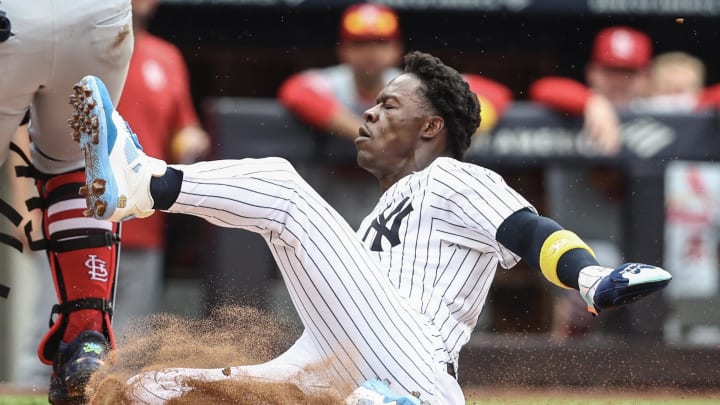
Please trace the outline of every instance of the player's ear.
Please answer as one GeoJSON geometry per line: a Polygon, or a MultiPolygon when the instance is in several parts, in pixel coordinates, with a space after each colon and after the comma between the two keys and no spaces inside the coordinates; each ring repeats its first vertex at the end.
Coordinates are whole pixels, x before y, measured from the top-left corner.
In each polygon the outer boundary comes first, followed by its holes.
{"type": "Polygon", "coordinates": [[[442,117],[435,115],[430,115],[426,120],[421,130],[421,138],[425,139],[429,139],[434,138],[443,131],[444,127],[444,120],[442,117]]]}

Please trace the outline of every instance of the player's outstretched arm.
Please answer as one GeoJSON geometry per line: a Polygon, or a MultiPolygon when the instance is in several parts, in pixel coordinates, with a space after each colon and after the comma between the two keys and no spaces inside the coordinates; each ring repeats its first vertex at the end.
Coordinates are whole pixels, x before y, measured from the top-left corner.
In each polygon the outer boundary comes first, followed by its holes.
{"type": "Polygon", "coordinates": [[[613,269],[601,266],[596,260],[593,252],[587,244],[574,233],[563,228],[552,219],[538,215],[527,209],[523,209],[516,212],[507,218],[498,229],[496,238],[501,244],[521,257],[533,267],[539,269],[548,280],[561,287],[576,289],[588,305],[588,311],[594,314],[635,301],[663,288],[669,283],[672,277],[668,272],[658,267],[639,263],[627,263],[613,269]]]}
{"type": "Polygon", "coordinates": [[[278,100],[294,114],[306,123],[313,127],[330,134],[334,134],[351,141],[358,136],[358,130],[363,122],[362,117],[344,106],[336,97],[331,90],[331,84],[323,77],[310,71],[293,75],[282,84],[278,94],[278,100]]]}

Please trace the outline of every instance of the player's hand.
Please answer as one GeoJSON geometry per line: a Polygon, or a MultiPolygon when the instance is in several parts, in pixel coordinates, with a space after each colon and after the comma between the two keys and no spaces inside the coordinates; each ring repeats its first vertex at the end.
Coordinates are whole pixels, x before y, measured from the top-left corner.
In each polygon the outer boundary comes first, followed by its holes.
{"type": "Polygon", "coordinates": [[[606,154],[611,155],[615,154],[620,150],[621,144],[621,140],[620,123],[615,108],[605,96],[595,94],[590,97],[585,108],[584,115],[584,132],[590,139],[596,145],[606,154]]]}

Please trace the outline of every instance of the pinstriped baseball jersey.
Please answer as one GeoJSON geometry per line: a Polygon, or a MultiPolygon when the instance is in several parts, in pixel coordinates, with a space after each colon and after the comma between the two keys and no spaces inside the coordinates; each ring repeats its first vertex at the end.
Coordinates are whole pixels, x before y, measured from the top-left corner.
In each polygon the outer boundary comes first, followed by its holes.
{"type": "Polygon", "coordinates": [[[521,259],[494,240],[497,228],[513,212],[526,207],[535,210],[523,197],[509,187],[497,173],[482,167],[448,158],[439,158],[423,170],[409,175],[392,185],[381,197],[375,208],[362,222],[357,234],[364,244],[378,259],[392,285],[405,297],[415,309],[428,317],[440,331],[445,346],[455,361],[461,348],[468,340],[483,307],[498,264],[505,268],[513,266],[521,259]]]}

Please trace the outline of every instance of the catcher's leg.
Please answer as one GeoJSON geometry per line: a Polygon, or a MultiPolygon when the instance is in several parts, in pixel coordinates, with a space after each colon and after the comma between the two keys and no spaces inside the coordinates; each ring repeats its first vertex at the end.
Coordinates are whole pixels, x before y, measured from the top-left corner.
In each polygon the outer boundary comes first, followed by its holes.
{"type": "Polygon", "coordinates": [[[118,224],[84,217],[85,199],[78,195],[78,190],[84,183],[84,172],[78,171],[55,176],[37,182],[41,198],[44,202],[43,213],[43,229],[47,242],[47,251],[59,304],[52,309],[51,327],[39,345],[38,354],[43,363],[54,365],[49,397],[51,403],[82,402],[84,388],[91,374],[100,367],[105,353],[114,346],[114,338],[111,326],[112,305],[118,256],[118,224]]]}

